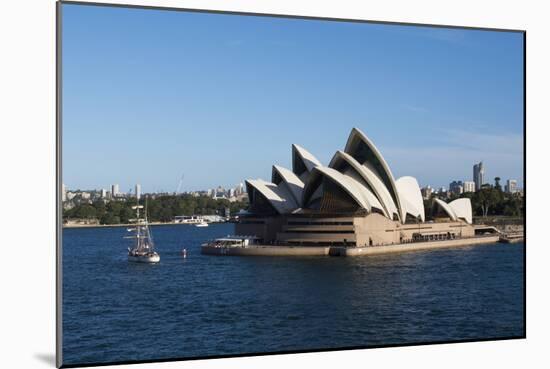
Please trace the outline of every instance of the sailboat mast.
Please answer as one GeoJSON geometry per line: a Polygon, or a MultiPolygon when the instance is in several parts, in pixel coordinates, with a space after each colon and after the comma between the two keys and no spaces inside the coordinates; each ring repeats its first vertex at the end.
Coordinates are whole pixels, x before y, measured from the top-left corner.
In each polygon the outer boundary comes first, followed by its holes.
{"type": "Polygon", "coordinates": [[[145,230],[147,239],[147,243],[148,247],[151,251],[154,249],[154,245],[152,236],[150,228],[148,222],[148,208],[147,197],[145,197],[144,215],[145,223],[145,230]]]}
{"type": "Polygon", "coordinates": [[[128,257],[130,262],[131,261],[153,263],[158,263],[160,260],[158,253],[154,252],[154,249],[151,231],[148,224],[147,207],[147,196],[145,196],[145,202],[144,206],[140,205],[140,194],[139,187],[136,185],[136,205],[131,208],[136,210],[136,219],[129,220],[136,223],[134,228],[129,228],[128,231],[135,232],[135,236],[125,237],[126,238],[134,238],[137,240],[133,249],[128,248],[128,257]],[[140,209],[144,209],[144,211],[140,213],[140,209]],[[143,219],[141,216],[143,212],[143,219]]]}
{"type": "Polygon", "coordinates": [[[137,200],[136,209],[136,229],[137,245],[137,249],[140,250],[142,242],[141,241],[141,232],[140,221],[139,202],[139,198],[137,193],[136,196],[136,202],[137,200]]]}

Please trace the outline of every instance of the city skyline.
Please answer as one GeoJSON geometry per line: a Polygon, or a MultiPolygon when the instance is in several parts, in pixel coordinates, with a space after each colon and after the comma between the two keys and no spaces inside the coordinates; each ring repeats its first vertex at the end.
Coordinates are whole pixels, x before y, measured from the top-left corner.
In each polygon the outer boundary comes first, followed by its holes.
{"type": "Polygon", "coordinates": [[[270,178],[269,163],[291,167],[287,152],[292,143],[300,143],[326,166],[331,158],[327,153],[340,149],[347,131],[356,125],[374,139],[398,177],[414,173],[421,186],[446,187],[452,180],[470,180],[473,163],[484,161],[486,182],[492,183],[493,178],[516,179],[518,187],[523,188],[523,36],[518,33],[316,21],[300,22],[290,19],[236,16],[112,8],[65,6],[64,13],[63,58],[63,182],[70,188],[107,188],[117,182],[122,192],[140,182],[144,192],[174,192],[183,173],[181,192],[233,186],[249,178],[270,178]],[[266,139],[281,142],[280,146],[265,145],[266,139]]]}
{"type": "MultiPolygon", "coordinates": [[[[113,193],[113,188],[117,188],[116,195],[124,194],[129,195],[133,193],[146,194],[160,194],[164,193],[171,194],[181,194],[198,193],[202,192],[206,193],[210,196],[211,192],[221,191],[228,192],[240,188],[244,188],[244,181],[235,185],[227,186],[218,185],[206,188],[190,190],[168,191],[162,189],[159,191],[141,192],[141,183],[135,184],[133,188],[129,188],[126,192],[118,190],[119,184],[114,184],[110,185],[111,191],[108,191],[101,187],[93,188],[70,188],[63,183],[62,186],[62,193],[64,196],[65,192],[84,192],[99,191],[105,196],[113,193]]],[[[448,188],[444,186],[433,186],[429,184],[421,186],[421,190],[428,188],[436,192],[443,190],[456,193],[475,192],[479,190],[475,186],[475,174],[473,180],[461,179],[455,179],[450,181],[448,188]],[[453,186],[460,186],[460,189],[453,189],[453,186]]],[[[514,178],[508,178],[505,185],[501,186],[504,192],[516,192],[524,189],[518,186],[518,180],[514,178]]],[[[493,183],[484,180],[480,187],[487,184],[493,186],[493,183]]],[[[474,164],[474,168],[479,164],[474,164]]]]}
{"type": "Polygon", "coordinates": [[[221,191],[227,191],[244,186],[244,181],[233,185],[227,186],[218,185],[200,189],[190,190],[182,189],[175,191],[166,190],[162,189],[158,191],[142,191],[140,182],[133,185],[126,191],[120,190],[120,186],[118,183],[114,183],[108,186],[102,187],[72,187],[68,186],[64,183],[62,183],[62,191],[73,192],[93,192],[91,191],[104,192],[110,194],[120,195],[125,194],[154,194],[152,193],[182,194],[196,192],[203,192],[220,190],[221,191]],[[118,190],[113,191],[114,187],[118,190]],[[110,190],[106,189],[110,187],[110,190]]]}
{"type": "MultiPolygon", "coordinates": [[[[222,185],[222,184],[213,185],[202,188],[186,189],[183,185],[178,191],[178,187],[173,191],[169,189],[160,188],[159,190],[140,192],[141,193],[186,193],[213,190],[220,188],[227,189],[235,188],[242,184],[246,181],[244,180],[235,184],[222,185]]],[[[63,185],[67,190],[82,191],[106,190],[107,188],[111,188],[111,194],[113,186],[117,186],[117,193],[126,193],[128,194],[136,191],[136,186],[140,186],[141,191],[141,183],[134,183],[122,188],[129,188],[128,191],[123,191],[119,190],[119,183],[112,183],[105,186],[85,187],[70,187],[63,183],[63,185]]],[[[479,190],[475,188],[475,175],[471,178],[455,176],[448,179],[448,182],[443,182],[439,184],[433,184],[429,183],[421,184],[421,188],[430,187],[434,189],[444,188],[451,187],[449,184],[458,181],[462,183],[462,184],[471,183],[473,189],[463,192],[474,192],[479,190]]],[[[511,181],[515,183],[515,188],[519,189],[523,189],[522,180],[517,178],[500,178],[507,183],[511,181]]],[[[489,184],[493,185],[495,177],[501,177],[497,175],[489,178],[484,175],[484,179],[482,184],[480,185],[489,184]]],[[[474,169],[477,164],[474,164],[473,167],[474,169]]]]}

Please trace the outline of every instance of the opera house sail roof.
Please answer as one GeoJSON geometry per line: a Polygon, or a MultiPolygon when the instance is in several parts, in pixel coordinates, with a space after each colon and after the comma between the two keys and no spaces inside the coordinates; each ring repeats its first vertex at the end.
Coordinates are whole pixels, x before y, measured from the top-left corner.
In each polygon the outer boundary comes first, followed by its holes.
{"type": "MultiPolygon", "coordinates": [[[[337,151],[327,167],[303,147],[292,144],[292,170],[276,165],[272,167],[271,183],[260,179],[246,181],[251,213],[258,215],[290,214],[304,212],[324,214],[357,213],[365,214],[378,213],[392,220],[404,223],[409,219],[425,222],[424,204],[419,185],[415,177],[407,176],[395,179],[388,164],[371,140],[359,129],[353,127],[343,151],[337,151]]],[[[448,204],[438,199],[436,200],[452,220],[462,219],[469,223],[473,222],[470,200],[465,198],[456,200],[448,204]]]]}

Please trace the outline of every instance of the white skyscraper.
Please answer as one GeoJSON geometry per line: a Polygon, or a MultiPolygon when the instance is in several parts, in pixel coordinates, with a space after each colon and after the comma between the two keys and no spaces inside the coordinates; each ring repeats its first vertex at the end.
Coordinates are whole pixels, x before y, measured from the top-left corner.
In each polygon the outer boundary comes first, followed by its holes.
{"type": "Polygon", "coordinates": [[[135,186],[135,190],[136,198],[139,200],[141,196],[141,186],[140,184],[136,184],[135,186]]]}
{"type": "Polygon", "coordinates": [[[463,189],[464,193],[469,192],[475,192],[475,182],[471,181],[464,181],[463,184],[463,189]]]}
{"type": "Polygon", "coordinates": [[[113,184],[111,188],[111,194],[113,198],[118,196],[119,194],[119,185],[117,184],[113,184]]]}
{"type": "Polygon", "coordinates": [[[101,198],[106,198],[107,196],[107,191],[105,189],[101,189],[101,198]]]}
{"type": "Polygon", "coordinates": [[[517,191],[517,182],[516,180],[508,179],[507,182],[506,187],[505,189],[507,193],[516,193],[517,191]]]}
{"type": "Polygon", "coordinates": [[[62,186],[61,192],[62,202],[65,202],[67,199],[67,189],[65,185],[63,183],[62,186]]]}

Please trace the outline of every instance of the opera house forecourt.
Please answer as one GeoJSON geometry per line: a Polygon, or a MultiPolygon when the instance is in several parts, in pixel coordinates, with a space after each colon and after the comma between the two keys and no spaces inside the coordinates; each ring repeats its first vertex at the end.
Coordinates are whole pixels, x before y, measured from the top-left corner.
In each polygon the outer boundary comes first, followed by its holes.
{"type": "Polygon", "coordinates": [[[394,180],[390,168],[379,151],[366,135],[357,128],[353,128],[343,151],[337,151],[328,165],[324,165],[305,149],[297,145],[292,145],[292,170],[274,164],[270,182],[261,179],[247,180],[246,184],[250,205],[248,212],[240,217],[235,227],[236,235],[202,245],[202,252],[206,254],[233,255],[363,255],[491,243],[499,240],[498,231],[491,227],[473,225],[470,198],[461,198],[448,203],[435,198],[440,212],[430,220],[426,220],[423,198],[417,180],[409,175],[394,180]]]}

